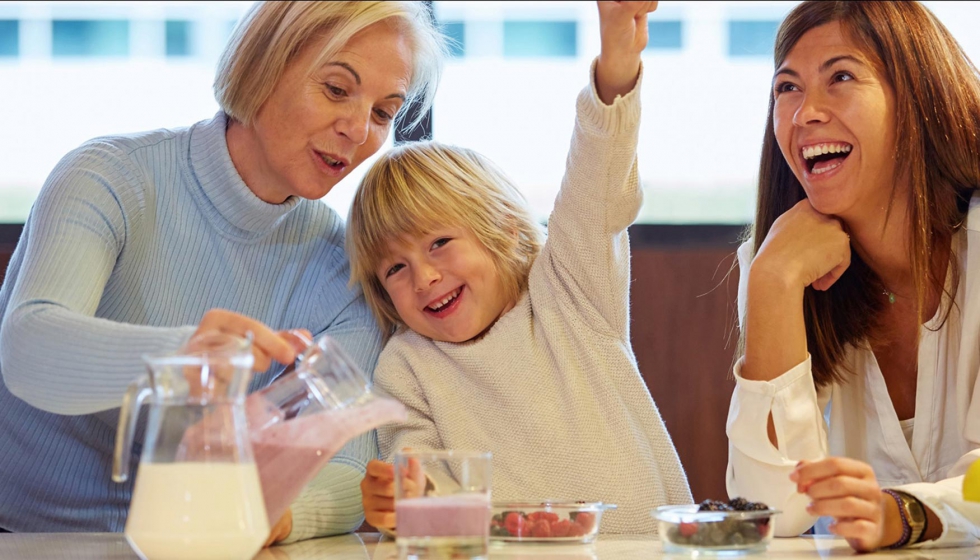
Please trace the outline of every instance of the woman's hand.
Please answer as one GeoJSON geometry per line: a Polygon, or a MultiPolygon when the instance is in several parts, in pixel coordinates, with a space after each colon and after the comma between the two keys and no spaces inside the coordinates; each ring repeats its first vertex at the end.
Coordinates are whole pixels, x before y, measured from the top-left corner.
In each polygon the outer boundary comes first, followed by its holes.
{"type": "Polygon", "coordinates": [[[636,2],[598,1],[600,23],[601,49],[596,69],[596,88],[600,98],[607,105],[611,104],[617,95],[624,95],[632,91],[638,77],[640,65],[640,56],[648,42],[647,14],[655,11],[659,2],[636,2]]]}
{"type": "Polygon", "coordinates": [[[291,509],[287,509],[285,513],[271,530],[268,538],[262,547],[268,547],[287,538],[291,532],[292,524],[291,509]]]}
{"type": "Polygon", "coordinates": [[[256,371],[264,371],[270,367],[272,359],[284,364],[290,364],[311,343],[312,337],[311,333],[304,329],[297,329],[277,332],[258,321],[231,311],[220,309],[212,309],[205,313],[192,337],[191,342],[202,335],[216,332],[230,334],[245,338],[250,331],[253,338],[252,348],[255,361],[253,368],[256,371]]]}
{"type": "Polygon", "coordinates": [[[798,492],[806,494],[813,500],[806,510],[812,515],[833,517],[834,521],[829,528],[832,533],[845,538],[853,549],[860,552],[874,551],[884,545],[893,544],[901,538],[902,527],[895,500],[881,491],[871,466],[864,462],[842,457],[832,457],[814,462],[801,461],[790,476],[791,480],[797,483],[798,492]]]}
{"type": "MultiPolygon", "coordinates": [[[[825,290],[831,287],[850,265],[851,251],[849,238],[838,219],[818,213],[807,199],[803,199],[776,219],[765,238],[748,270],[745,317],[743,327],[745,335],[745,356],[740,376],[753,380],[772,380],[807,359],[806,331],[802,302],[805,288],[812,285],[815,289],[825,290]]],[[[773,444],[777,443],[773,424],[770,418],[768,435],[773,444]]]]}
{"type": "Polygon", "coordinates": [[[752,274],[779,275],[780,280],[790,288],[802,289],[809,286],[822,291],[830,288],[848,268],[851,256],[850,239],[838,219],[817,212],[812,206],[808,199],[804,198],[778,218],[772,226],[752,263],[752,274]]]}

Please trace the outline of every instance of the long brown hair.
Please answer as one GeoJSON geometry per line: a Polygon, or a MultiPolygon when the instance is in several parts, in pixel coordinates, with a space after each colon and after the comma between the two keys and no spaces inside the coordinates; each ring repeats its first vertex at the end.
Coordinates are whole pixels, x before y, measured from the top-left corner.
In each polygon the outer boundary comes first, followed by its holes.
{"type": "MultiPolygon", "coordinates": [[[[919,319],[923,319],[926,298],[931,289],[943,289],[943,272],[934,270],[935,251],[946,249],[953,260],[950,239],[962,224],[972,192],[980,185],[980,80],[974,66],[945,27],[921,3],[908,1],[808,1],[801,3],[784,20],[778,32],[774,52],[775,69],[779,67],[802,36],[815,27],[838,21],[895,90],[897,143],[895,148],[896,176],[909,178],[908,229],[909,250],[919,319]]],[[[846,380],[842,372],[846,348],[871,339],[884,302],[882,281],[855,251],[851,253],[851,266],[829,290],[822,292],[806,287],[803,303],[808,347],[817,386],[846,380]]],[[[774,99],[771,94],[760,165],[756,218],[753,225],[754,253],[759,249],[775,220],[807,195],[783,157],[774,135],[773,120],[774,99]]],[[[952,266],[951,290],[954,294],[959,281],[958,267],[952,266]]],[[[942,311],[944,322],[949,312],[949,305],[942,311]]]]}

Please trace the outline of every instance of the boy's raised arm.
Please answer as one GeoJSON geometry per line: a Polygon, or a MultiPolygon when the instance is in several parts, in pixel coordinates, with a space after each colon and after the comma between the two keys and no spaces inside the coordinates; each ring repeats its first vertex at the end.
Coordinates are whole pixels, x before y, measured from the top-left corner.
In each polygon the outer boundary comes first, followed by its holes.
{"type": "Polygon", "coordinates": [[[647,43],[647,14],[656,7],[656,2],[599,2],[598,6],[602,39],[602,51],[590,70],[590,85],[578,95],[575,125],[566,164],[565,175],[548,223],[548,239],[532,273],[531,285],[543,284],[566,304],[559,307],[579,317],[598,332],[629,339],[628,308],[630,269],[630,256],[627,229],[639,212],[643,198],[637,171],[636,150],[640,120],[641,54],[647,43]]]}

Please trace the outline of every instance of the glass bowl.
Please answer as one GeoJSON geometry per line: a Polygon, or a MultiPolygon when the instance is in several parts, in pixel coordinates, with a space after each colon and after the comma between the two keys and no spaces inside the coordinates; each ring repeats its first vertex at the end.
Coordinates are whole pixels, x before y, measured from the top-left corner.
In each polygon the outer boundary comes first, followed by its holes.
{"type": "Polygon", "coordinates": [[[617,505],[598,502],[581,502],[494,502],[490,530],[490,540],[509,542],[578,543],[592,543],[598,534],[603,511],[615,509],[617,505]]]}
{"type": "Polygon", "coordinates": [[[654,510],[651,515],[658,520],[659,537],[663,544],[665,552],[672,553],[723,554],[739,554],[765,551],[773,537],[774,527],[772,516],[781,512],[773,509],[750,511],[699,511],[699,504],[687,505],[663,506],[654,510]]]}

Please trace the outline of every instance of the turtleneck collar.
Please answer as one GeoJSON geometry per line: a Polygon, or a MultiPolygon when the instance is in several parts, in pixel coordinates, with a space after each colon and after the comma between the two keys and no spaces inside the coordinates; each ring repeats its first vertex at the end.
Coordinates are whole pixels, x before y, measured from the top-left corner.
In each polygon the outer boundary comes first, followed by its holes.
{"type": "Polygon", "coordinates": [[[262,236],[273,230],[284,217],[299,204],[300,198],[291,196],[281,204],[271,204],[262,200],[249,189],[234,166],[227,146],[226,131],[229,117],[220,109],[213,119],[196,123],[190,130],[190,166],[197,189],[193,189],[203,211],[211,217],[212,223],[227,233],[241,238],[253,238],[262,236]]]}

